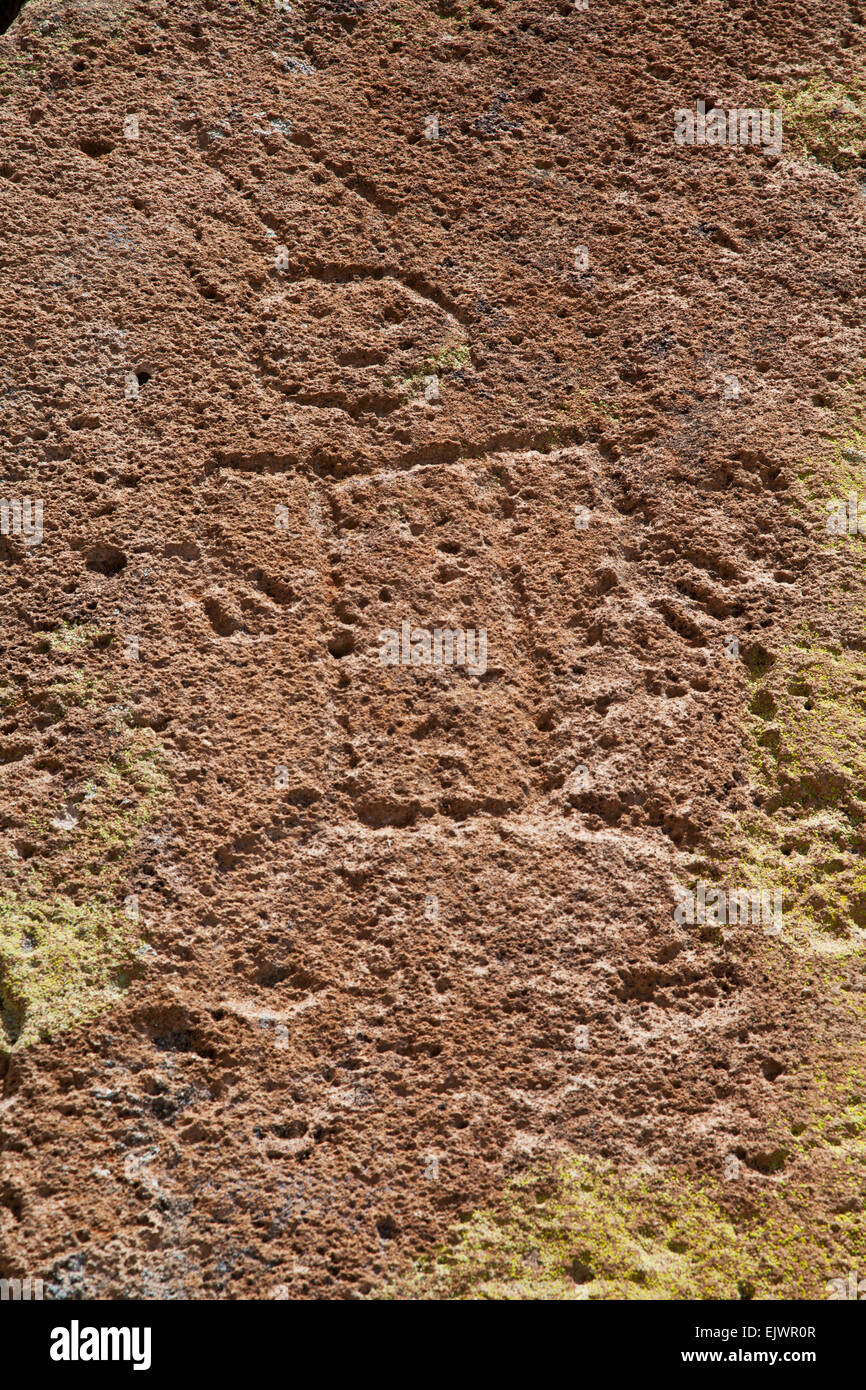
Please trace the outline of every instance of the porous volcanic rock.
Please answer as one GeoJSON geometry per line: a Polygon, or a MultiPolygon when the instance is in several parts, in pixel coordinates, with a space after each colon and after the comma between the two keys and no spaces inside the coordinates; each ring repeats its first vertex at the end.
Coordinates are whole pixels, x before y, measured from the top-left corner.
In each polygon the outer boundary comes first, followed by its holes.
{"type": "Polygon", "coordinates": [[[765,0],[760,6],[435,0],[186,0],[30,0],[0,41],[0,268],[3,533],[0,539],[0,1276],[42,1278],[50,1298],[348,1298],[369,1296],[816,1297],[864,1258],[863,848],[866,799],[863,553],[856,498],[866,494],[864,400],[863,11],[843,0],[765,0]],[[677,144],[675,111],[781,111],[783,141],[677,144]],[[783,915],[698,912],[701,886],[782,894],[783,915]],[[554,1221],[528,1216],[513,1194],[540,1183],[558,1194],[554,1221]],[[508,1238],[508,1260],[477,1234],[487,1215],[508,1238]],[[835,498],[852,523],[828,532],[835,498]]]}

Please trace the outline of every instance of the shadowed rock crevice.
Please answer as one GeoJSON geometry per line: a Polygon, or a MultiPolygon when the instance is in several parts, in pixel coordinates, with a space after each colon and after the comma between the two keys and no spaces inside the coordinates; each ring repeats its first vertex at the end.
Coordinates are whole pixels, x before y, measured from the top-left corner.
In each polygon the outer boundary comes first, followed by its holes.
{"type": "Polygon", "coordinates": [[[22,9],[26,0],[0,0],[0,33],[6,32],[10,27],[22,9]]]}

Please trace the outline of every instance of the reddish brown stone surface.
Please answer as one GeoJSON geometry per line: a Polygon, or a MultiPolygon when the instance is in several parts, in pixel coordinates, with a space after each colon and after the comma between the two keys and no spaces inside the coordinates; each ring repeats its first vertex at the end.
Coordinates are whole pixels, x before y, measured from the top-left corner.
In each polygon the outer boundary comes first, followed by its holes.
{"type": "MultiPolygon", "coordinates": [[[[828,550],[819,524],[795,502],[802,459],[818,455],[862,365],[864,201],[858,178],[785,149],[677,147],[672,112],[704,98],[726,107],[763,105],[759,84],[823,72],[843,84],[863,69],[864,19],[847,3],[738,5],[449,3],[189,4],[33,1],[0,42],[0,304],[4,495],[43,499],[43,542],[2,537],[1,892],[20,895],[29,872],[81,904],[101,863],[74,858],[93,776],[136,737],[157,753],[164,783],[156,809],[115,854],[114,900],[137,898],[144,951],[107,1011],[19,1047],[20,1012],[6,999],[0,1274],[41,1276],[54,1297],[360,1297],[448,1241],[460,1216],[498,1203],[508,1178],[568,1152],[718,1180],[726,1154],[741,1154],[744,1174],[719,1197],[735,1215],[770,1191],[774,1126],[817,1087],[833,1056],[860,1061],[860,1015],[796,953],[674,921],[675,888],[751,806],[749,673],[804,623],[847,651],[862,648],[858,555],[828,550]],[[462,667],[382,665],[382,632],[414,627],[485,630],[487,662],[462,667]]],[[[832,1215],[849,1190],[823,1148],[792,1157],[803,1222],[845,1273],[863,1230],[832,1215]]],[[[848,943],[849,990],[861,988],[859,942],[848,943]]]]}

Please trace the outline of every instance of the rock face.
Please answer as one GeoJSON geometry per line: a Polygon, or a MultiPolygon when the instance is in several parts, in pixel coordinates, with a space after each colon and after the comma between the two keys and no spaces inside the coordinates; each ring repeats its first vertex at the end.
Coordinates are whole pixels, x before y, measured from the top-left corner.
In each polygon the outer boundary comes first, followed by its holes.
{"type": "Polygon", "coordinates": [[[0,1276],[41,1278],[51,1298],[455,1297],[821,1297],[863,1259],[865,813],[862,496],[866,497],[863,322],[864,29],[845,5],[765,2],[758,14],[679,3],[538,6],[529,0],[183,4],[31,0],[0,43],[0,300],[3,328],[0,646],[0,1276]]]}

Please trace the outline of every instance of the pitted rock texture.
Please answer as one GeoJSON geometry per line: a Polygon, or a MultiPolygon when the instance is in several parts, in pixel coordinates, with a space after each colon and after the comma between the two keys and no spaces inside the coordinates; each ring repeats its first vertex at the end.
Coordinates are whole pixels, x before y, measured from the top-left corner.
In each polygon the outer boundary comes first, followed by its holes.
{"type": "MultiPolygon", "coordinates": [[[[767,1251],[760,1272],[724,1283],[726,1296],[823,1297],[825,1280],[863,1264],[862,912],[815,907],[810,930],[676,921],[677,890],[698,880],[755,882],[754,816],[774,818],[782,785],[804,810],[786,856],[822,843],[809,817],[844,801],[848,855],[859,853],[860,765],[824,747],[793,785],[755,760],[785,745],[761,685],[783,648],[858,653],[864,644],[860,540],[827,541],[823,499],[839,496],[838,451],[859,438],[864,373],[862,165],[810,156],[793,117],[782,148],[677,146],[676,108],[773,106],[773,91],[818,77],[843,89],[863,74],[866,16],[842,0],[743,6],[490,0],[481,5],[335,0],[295,4],[30,0],[0,43],[0,245],[2,497],[42,502],[41,541],[6,523],[0,545],[0,1002],[2,1009],[0,1275],[42,1277],[51,1298],[350,1298],[404,1291],[474,1210],[501,1211],[508,1181],[573,1156],[629,1175],[644,1167],[686,1194],[700,1181],[737,1231],[763,1214],[808,1236],[795,1273],[767,1251]],[[32,977],[52,969],[52,920],[108,921],[96,1010],[90,986],[51,1013],[32,977]],[[485,634],[484,662],[385,664],[381,648],[402,629],[485,634]]],[[[578,1272],[574,1296],[609,1296],[578,1272]]]]}

